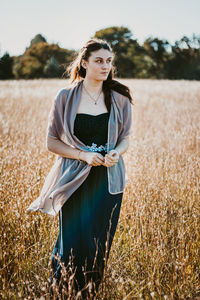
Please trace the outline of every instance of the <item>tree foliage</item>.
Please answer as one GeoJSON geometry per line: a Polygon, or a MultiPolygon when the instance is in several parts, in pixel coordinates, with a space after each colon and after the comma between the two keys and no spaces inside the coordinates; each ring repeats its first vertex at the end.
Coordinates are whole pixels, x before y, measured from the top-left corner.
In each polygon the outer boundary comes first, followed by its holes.
{"type": "Polygon", "coordinates": [[[0,79],[7,79],[14,78],[14,75],[12,69],[13,62],[13,58],[11,57],[10,57],[9,53],[6,52],[0,59],[0,79]]]}
{"type": "MultiPolygon", "coordinates": [[[[116,71],[115,76],[120,78],[155,78],[162,79],[166,78],[171,79],[193,79],[200,80],[200,37],[193,34],[191,38],[184,36],[178,41],[171,46],[167,40],[163,40],[156,37],[148,37],[141,46],[137,40],[133,38],[133,34],[129,28],[125,27],[112,26],[107,28],[102,29],[96,32],[93,37],[106,40],[111,46],[114,53],[114,64],[116,71]]],[[[27,79],[32,78],[49,78],[62,77],[66,68],[71,62],[77,54],[77,50],[69,50],[61,47],[57,44],[49,44],[45,38],[41,34],[37,34],[30,42],[30,44],[22,55],[10,57],[6,52],[0,59],[0,79],[5,79],[14,78],[18,79],[23,78],[27,79]]]]}
{"type": "Polygon", "coordinates": [[[61,77],[66,67],[71,61],[75,52],[74,50],[70,50],[62,48],[60,48],[58,44],[50,44],[46,41],[42,41],[38,37],[31,40],[31,45],[28,49],[27,47],[25,52],[22,56],[16,57],[13,67],[13,72],[16,78],[30,78],[61,77]]]}
{"type": "Polygon", "coordinates": [[[49,78],[58,77],[59,75],[59,63],[57,59],[53,56],[51,56],[47,61],[44,67],[44,74],[47,75],[45,76],[49,78]]]}

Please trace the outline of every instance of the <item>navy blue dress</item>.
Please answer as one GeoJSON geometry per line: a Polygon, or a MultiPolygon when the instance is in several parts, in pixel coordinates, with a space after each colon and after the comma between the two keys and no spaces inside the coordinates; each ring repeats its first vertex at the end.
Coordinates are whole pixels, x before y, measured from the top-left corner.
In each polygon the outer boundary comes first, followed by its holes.
{"type": "MultiPolygon", "coordinates": [[[[91,279],[97,291],[102,279],[105,265],[105,257],[108,259],[111,246],[114,236],[119,217],[123,193],[115,194],[110,194],[108,191],[107,167],[101,165],[99,166],[92,166],[89,175],[79,188],[74,192],[59,211],[59,234],[53,252],[51,260],[53,271],[53,275],[59,282],[61,274],[61,266],[58,259],[54,255],[59,254],[60,259],[64,263],[66,270],[70,270],[70,264],[74,266],[75,276],[74,289],[78,291],[84,288],[91,279]]],[[[85,145],[92,146],[93,151],[99,152],[104,156],[106,153],[104,146],[107,142],[108,125],[109,113],[104,113],[97,115],[93,115],[82,113],[77,113],[74,125],[74,133],[85,145]]]]}

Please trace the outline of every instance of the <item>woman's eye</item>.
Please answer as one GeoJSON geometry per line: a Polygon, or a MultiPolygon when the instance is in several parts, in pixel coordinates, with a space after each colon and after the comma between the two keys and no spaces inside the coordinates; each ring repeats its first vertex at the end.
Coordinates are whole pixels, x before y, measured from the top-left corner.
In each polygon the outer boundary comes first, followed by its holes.
{"type": "MultiPolygon", "coordinates": [[[[107,62],[107,63],[111,63],[111,60],[110,60],[108,61],[107,62]]],[[[101,62],[101,60],[97,60],[97,62],[101,62]]]]}

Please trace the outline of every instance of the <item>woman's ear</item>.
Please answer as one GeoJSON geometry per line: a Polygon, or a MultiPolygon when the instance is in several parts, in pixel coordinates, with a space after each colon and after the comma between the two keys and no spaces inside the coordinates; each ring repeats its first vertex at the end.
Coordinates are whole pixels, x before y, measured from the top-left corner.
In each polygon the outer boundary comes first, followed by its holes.
{"type": "Polygon", "coordinates": [[[83,59],[81,62],[81,66],[86,69],[86,63],[83,59]]]}

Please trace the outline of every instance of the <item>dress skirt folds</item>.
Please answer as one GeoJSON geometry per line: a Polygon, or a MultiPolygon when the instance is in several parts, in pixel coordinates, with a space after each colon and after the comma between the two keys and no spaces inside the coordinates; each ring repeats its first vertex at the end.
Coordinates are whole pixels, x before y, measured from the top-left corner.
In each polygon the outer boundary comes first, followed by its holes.
{"type": "MultiPolygon", "coordinates": [[[[59,233],[53,251],[51,259],[51,264],[53,272],[53,277],[60,281],[62,267],[63,263],[67,271],[73,266],[74,278],[74,288],[76,291],[83,290],[91,280],[94,285],[96,292],[102,279],[106,259],[108,259],[111,246],[115,233],[119,217],[123,193],[113,194],[109,193],[108,188],[107,167],[101,165],[99,166],[92,166],[89,175],[81,185],[70,197],[64,204],[59,212],[59,233]]],[[[89,147],[91,151],[99,152],[104,156],[106,153],[106,147],[108,128],[109,113],[105,113],[97,115],[93,115],[82,113],[77,113],[74,125],[74,134],[89,147]]]]}

